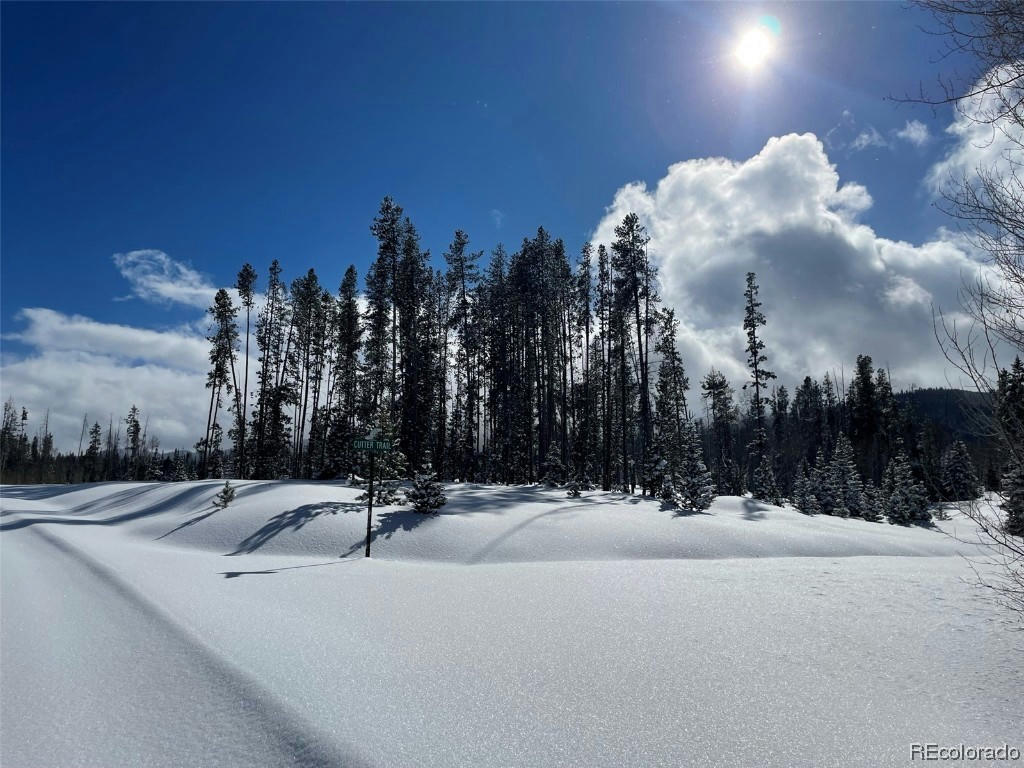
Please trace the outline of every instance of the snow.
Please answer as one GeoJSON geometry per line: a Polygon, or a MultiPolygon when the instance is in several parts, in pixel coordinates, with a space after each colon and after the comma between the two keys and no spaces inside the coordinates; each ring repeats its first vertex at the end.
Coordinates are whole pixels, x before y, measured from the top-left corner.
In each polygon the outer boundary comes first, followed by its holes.
{"type": "Polygon", "coordinates": [[[911,743],[1023,745],[1019,725],[1024,637],[1015,621],[973,589],[967,556],[972,525],[958,516],[929,530],[814,516],[733,497],[719,498],[707,513],[680,515],[649,499],[594,491],[574,500],[558,489],[446,485],[449,502],[437,516],[421,516],[400,507],[374,508],[377,535],[371,560],[362,559],[366,509],[353,501],[360,490],[332,483],[242,481],[230,507],[215,511],[211,503],[223,482],[4,487],[0,496],[2,616],[0,623],[0,765],[219,765],[625,766],[674,765],[856,766],[909,765],[911,743]]]}

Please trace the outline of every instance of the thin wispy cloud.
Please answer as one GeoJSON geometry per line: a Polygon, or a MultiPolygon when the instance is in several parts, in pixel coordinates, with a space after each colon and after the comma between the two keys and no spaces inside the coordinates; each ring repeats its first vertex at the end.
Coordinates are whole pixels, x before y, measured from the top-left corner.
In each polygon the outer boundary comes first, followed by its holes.
{"type": "Polygon", "coordinates": [[[217,289],[197,271],[185,263],[171,258],[163,251],[152,249],[144,249],[115,254],[112,258],[116,267],[131,286],[132,297],[155,302],[173,302],[204,309],[210,306],[217,289]]]}
{"type": "Polygon", "coordinates": [[[871,148],[883,148],[889,146],[888,142],[878,131],[874,126],[868,125],[858,133],[851,144],[851,148],[855,151],[859,151],[871,148]]]}

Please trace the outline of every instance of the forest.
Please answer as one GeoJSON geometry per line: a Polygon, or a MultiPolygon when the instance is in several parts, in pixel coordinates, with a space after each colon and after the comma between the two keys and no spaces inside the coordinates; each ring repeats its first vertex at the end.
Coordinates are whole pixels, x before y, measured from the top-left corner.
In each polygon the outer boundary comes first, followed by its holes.
{"type": "Polygon", "coordinates": [[[1018,359],[1000,375],[992,397],[953,390],[893,391],[889,371],[858,355],[849,379],[835,371],[807,377],[791,392],[776,380],[762,332],[769,320],[754,272],[737,276],[737,291],[743,291],[748,377],[734,382],[713,368],[692,380],[677,349],[678,319],[659,299],[657,267],[648,255],[646,230],[634,213],[623,218],[610,245],[586,243],[575,261],[543,227],[510,255],[499,244],[486,261],[459,229],[443,255],[444,269],[434,268],[410,217],[388,196],[370,226],[378,249],[361,291],[355,267],[349,266],[335,295],[312,269],[288,283],[274,260],[258,293],[258,272],[244,263],[232,291],[220,289],[209,308],[209,402],[205,432],[190,451],[163,452],[135,403],[105,425],[83,421],[80,445],[74,453],[56,453],[44,418],[31,435],[30,416],[11,399],[4,404],[0,457],[4,482],[91,482],[111,480],[358,478],[366,472],[366,455],[352,449],[352,441],[374,429],[397,447],[377,468],[382,479],[397,481],[428,469],[447,482],[539,483],[652,494],[684,509],[705,509],[716,494],[742,494],[774,503],[789,500],[802,511],[916,522],[929,520],[931,501],[968,499],[1020,479],[1010,463],[1005,430],[986,429],[986,424],[1020,425],[1024,408],[1024,367],[1018,359]]]}

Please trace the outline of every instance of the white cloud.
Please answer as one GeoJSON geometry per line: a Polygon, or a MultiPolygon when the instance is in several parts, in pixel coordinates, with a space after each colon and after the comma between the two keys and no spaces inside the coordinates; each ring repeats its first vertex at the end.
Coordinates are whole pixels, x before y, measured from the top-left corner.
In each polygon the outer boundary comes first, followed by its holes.
{"type": "Polygon", "coordinates": [[[503,225],[505,218],[505,214],[500,210],[495,208],[490,210],[490,215],[493,221],[494,225],[496,229],[501,229],[503,225]]]}
{"type": "Polygon", "coordinates": [[[916,146],[921,147],[928,143],[930,139],[930,133],[927,125],[920,121],[916,120],[908,120],[903,129],[897,131],[896,136],[916,146]]]}
{"type": "Polygon", "coordinates": [[[768,324],[764,334],[770,365],[788,386],[808,374],[820,377],[825,371],[852,365],[858,353],[871,355],[878,364],[890,364],[897,384],[946,384],[946,367],[932,335],[931,302],[948,309],[955,306],[961,273],[974,276],[983,269],[964,242],[944,231],[921,246],[885,239],[857,219],[872,203],[867,189],[855,183],[842,184],[821,143],[812,133],[771,138],[757,155],[741,162],[720,158],[697,159],[674,164],[652,190],[639,181],[621,187],[593,235],[595,242],[612,243],[614,227],[629,210],[639,214],[651,237],[649,250],[660,269],[663,297],[681,318],[680,346],[695,381],[714,365],[738,384],[745,376],[742,294],[745,271],[757,271],[768,324]]]}
{"type": "Polygon", "coordinates": [[[27,308],[17,312],[16,319],[27,324],[24,330],[5,334],[3,338],[20,341],[34,348],[51,352],[80,353],[104,357],[129,365],[137,361],[156,363],[171,369],[192,372],[206,371],[209,345],[201,335],[184,331],[158,331],[116,324],[101,323],[79,315],[66,315],[46,308],[27,308]]]}
{"type": "Polygon", "coordinates": [[[3,398],[13,397],[17,406],[25,406],[30,413],[29,431],[37,430],[47,408],[50,412],[49,426],[59,450],[77,449],[83,415],[88,414],[89,423],[100,422],[105,428],[110,417],[123,419],[132,403],[138,405],[149,422],[149,434],[157,436],[165,448],[192,446],[204,428],[208,393],[205,387],[208,344],[202,336],[178,330],[159,331],[122,325],[102,323],[80,316],[70,316],[49,309],[29,308],[18,313],[17,320],[25,325],[23,330],[3,336],[31,346],[31,354],[18,360],[6,355],[2,371],[3,398]]]}
{"type": "MultiPolygon", "coordinates": [[[[1015,155],[1019,158],[1020,150],[1024,143],[1024,127],[1005,116],[1006,106],[998,89],[989,89],[975,96],[962,99],[958,102],[954,120],[945,132],[956,140],[943,159],[933,165],[925,181],[934,193],[939,193],[949,184],[959,184],[964,178],[973,179],[979,168],[990,169],[1005,175],[1020,171],[1011,157],[1015,155]]],[[[1021,89],[1005,89],[1006,100],[1011,103],[1017,103],[1024,95],[1021,89]]],[[[998,71],[993,71],[977,85],[987,82],[998,83],[1003,75],[998,71]]]]}
{"type": "Polygon", "coordinates": [[[851,148],[856,151],[859,151],[873,147],[889,147],[888,143],[880,133],[873,126],[869,125],[856,136],[851,144],[851,148]]]}
{"type": "MultiPolygon", "coordinates": [[[[89,424],[98,421],[105,427],[112,413],[114,419],[123,418],[132,404],[138,405],[149,424],[149,434],[158,438],[164,449],[191,447],[204,432],[210,392],[205,388],[209,343],[193,324],[163,331],[97,321],[44,308],[26,308],[15,315],[22,329],[4,334],[3,339],[21,342],[31,349],[27,355],[18,358],[5,351],[1,376],[3,400],[11,396],[18,407],[25,406],[30,414],[29,432],[35,432],[48,408],[50,412],[49,426],[59,450],[77,450],[83,415],[88,414],[89,424]]],[[[253,345],[250,358],[250,383],[258,354],[253,345]]],[[[244,361],[237,363],[239,375],[244,361]]]]}
{"type": "Polygon", "coordinates": [[[118,269],[132,287],[133,296],[150,301],[180,303],[206,310],[211,304],[217,289],[192,267],[170,257],[161,250],[145,249],[115,254],[113,260],[118,269]]]}

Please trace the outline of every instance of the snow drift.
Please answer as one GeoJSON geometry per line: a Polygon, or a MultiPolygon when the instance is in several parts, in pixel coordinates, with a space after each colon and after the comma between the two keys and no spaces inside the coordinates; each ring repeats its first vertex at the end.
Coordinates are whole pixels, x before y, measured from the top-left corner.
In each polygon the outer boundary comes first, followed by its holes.
{"type": "Polygon", "coordinates": [[[171,484],[115,483],[89,486],[5,487],[0,495],[0,762],[7,768],[27,766],[575,766],[911,766],[911,743],[1019,745],[1022,634],[1015,623],[970,588],[971,571],[959,554],[974,551],[947,533],[972,534],[968,521],[953,519],[929,529],[817,517],[736,498],[722,498],[705,514],[679,515],[652,500],[593,491],[573,500],[562,491],[533,487],[448,486],[449,503],[438,515],[421,516],[400,507],[377,508],[373,558],[361,557],[366,517],[354,489],[330,483],[243,482],[227,510],[211,505],[222,482],[171,484]]]}

